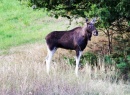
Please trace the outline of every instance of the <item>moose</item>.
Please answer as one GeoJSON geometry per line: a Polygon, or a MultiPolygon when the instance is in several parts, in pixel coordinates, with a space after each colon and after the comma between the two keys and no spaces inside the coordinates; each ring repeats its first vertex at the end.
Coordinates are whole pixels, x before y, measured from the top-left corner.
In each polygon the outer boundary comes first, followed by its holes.
{"type": "Polygon", "coordinates": [[[76,62],[75,73],[77,77],[78,75],[78,67],[81,55],[82,55],[82,52],[85,48],[89,40],[91,40],[92,33],[94,36],[98,36],[98,32],[94,25],[96,21],[96,18],[95,18],[90,21],[89,22],[87,18],[86,21],[86,22],[84,26],[82,27],[77,27],[71,30],[67,31],[54,31],[50,33],[45,37],[46,41],[48,54],[46,58],[46,68],[47,74],[49,74],[50,68],[50,63],[53,55],[58,48],[62,48],[66,49],[75,50],[76,52],[76,62]]]}

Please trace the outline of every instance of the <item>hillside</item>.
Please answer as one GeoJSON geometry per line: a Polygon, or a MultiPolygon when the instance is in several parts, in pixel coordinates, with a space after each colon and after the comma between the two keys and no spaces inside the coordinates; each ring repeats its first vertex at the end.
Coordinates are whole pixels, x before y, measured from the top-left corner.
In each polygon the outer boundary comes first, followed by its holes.
{"type": "Polygon", "coordinates": [[[53,18],[47,16],[47,14],[48,14],[46,10],[42,9],[33,10],[31,7],[28,7],[19,2],[20,1],[14,0],[9,1],[7,0],[1,0],[0,3],[0,49],[5,49],[9,48],[13,46],[22,45],[20,44],[30,43],[42,40],[42,42],[46,34],[54,30],[55,29],[57,30],[62,29],[66,29],[64,27],[66,23],[62,22],[65,20],[61,19],[57,20],[53,18]]]}
{"type": "MultiPolygon", "coordinates": [[[[53,58],[51,65],[51,72],[49,76],[46,73],[45,63],[45,59],[47,54],[46,46],[44,42],[44,37],[50,32],[56,30],[68,30],[69,21],[67,19],[63,18],[56,19],[48,16],[49,12],[44,9],[39,9],[33,10],[32,8],[25,5],[16,0],[1,0],[0,3],[0,85],[0,95],[130,95],[130,87],[129,83],[125,82],[121,79],[119,80],[112,75],[118,72],[114,72],[115,67],[112,67],[112,69],[107,68],[107,74],[105,69],[105,65],[102,64],[100,71],[96,66],[92,68],[89,64],[84,65],[84,67],[79,69],[79,77],[77,78],[74,73],[75,66],[68,63],[71,61],[70,58],[74,58],[76,52],[72,51],[68,51],[63,49],[58,49],[53,58]]],[[[91,42],[97,42],[102,37],[93,37],[91,42]]],[[[73,23],[69,28],[72,29],[72,27],[77,26],[77,24],[73,23]]],[[[88,48],[83,52],[85,53],[88,48]]],[[[99,59],[99,63],[101,62],[99,59]]]]}

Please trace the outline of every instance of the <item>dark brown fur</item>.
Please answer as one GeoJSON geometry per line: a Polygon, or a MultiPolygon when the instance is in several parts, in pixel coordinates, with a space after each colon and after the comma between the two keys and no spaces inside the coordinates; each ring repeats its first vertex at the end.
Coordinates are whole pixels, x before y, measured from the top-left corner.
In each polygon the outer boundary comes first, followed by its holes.
{"type": "Polygon", "coordinates": [[[45,39],[46,39],[47,45],[48,45],[50,50],[53,50],[55,48],[62,48],[74,50],[78,49],[79,50],[83,51],[85,48],[87,44],[89,37],[88,39],[88,35],[86,31],[85,33],[87,34],[83,35],[80,33],[82,31],[82,27],[77,27],[73,29],[68,31],[54,31],[47,35],[45,39]]]}
{"type": "Polygon", "coordinates": [[[91,40],[92,32],[93,30],[95,34],[93,34],[97,36],[98,35],[98,31],[96,29],[93,24],[89,23],[88,23],[83,27],[77,27],[71,30],[67,31],[54,31],[48,34],[45,39],[46,39],[46,42],[50,50],[52,50],[56,48],[61,48],[73,50],[76,50],[77,55],[76,53],[77,57],[78,56],[78,52],[81,51],[83,51],[85,48],[88,42],[88,40],[91,40]]]}

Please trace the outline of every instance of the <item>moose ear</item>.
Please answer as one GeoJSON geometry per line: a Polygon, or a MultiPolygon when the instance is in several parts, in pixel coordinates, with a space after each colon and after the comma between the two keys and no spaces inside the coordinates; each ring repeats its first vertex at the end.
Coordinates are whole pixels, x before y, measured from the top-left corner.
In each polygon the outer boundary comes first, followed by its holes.
{"type": "Polygon", "coordinates": [[[91,24],[95,24],[96,22],[96,18],[93,18],[90,22],[91,24]]]}

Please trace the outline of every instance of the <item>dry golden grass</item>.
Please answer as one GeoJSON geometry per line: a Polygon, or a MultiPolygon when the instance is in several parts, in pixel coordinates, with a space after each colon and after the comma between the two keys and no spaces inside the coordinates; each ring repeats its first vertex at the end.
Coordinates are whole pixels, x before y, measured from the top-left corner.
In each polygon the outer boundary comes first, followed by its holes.
{"type": "Polygon", "coordinates": [[[0,95],[130,95],[130,86],[127,84],[123,84],[123,82],[121,81],[117,83],[113,81],[113,84],[112,81],[111,83],[109,78],[106,78],[106,75],[111,75],[116,72],[111,71],[106,74],[105,73],[103,65],[102,68],[99,72],[96,68],[95,68],[94,72],[89,65],[86,65],[83,69],[79,71],[79,77],[77,78],[74,73],[74,67],[69,65],[70,64],[66,64],[66,60],[63,59],[63,56],[73,57],[76,53],[72,51],[70,54],[70,51],[58,49],[53,58],[53,60],[51,66],[51,72],[49,76],[46,74],[45,63],[46,50],[46,46],[44,44],[40,43],[35,43],[37,44],[31,44],[13,48],[9,50],[7,54],[0,55],[0,95]]]}

